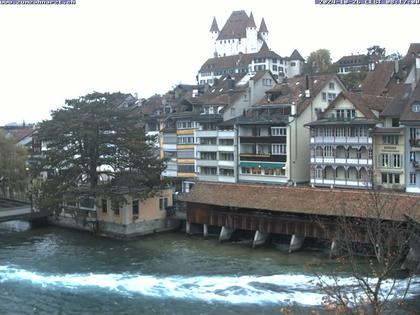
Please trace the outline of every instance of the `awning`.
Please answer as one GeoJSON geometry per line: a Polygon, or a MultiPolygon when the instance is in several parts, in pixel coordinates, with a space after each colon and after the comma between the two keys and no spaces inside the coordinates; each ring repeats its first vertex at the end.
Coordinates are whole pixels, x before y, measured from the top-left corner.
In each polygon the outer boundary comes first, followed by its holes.
{"type": "Polygon", "coordinates": [[[242,167],[257,168],[263,168],[276,169],[280,169],[285,167],[285,163],[281,163],[263,162],[240,162],[240,166],[242,167]]]}

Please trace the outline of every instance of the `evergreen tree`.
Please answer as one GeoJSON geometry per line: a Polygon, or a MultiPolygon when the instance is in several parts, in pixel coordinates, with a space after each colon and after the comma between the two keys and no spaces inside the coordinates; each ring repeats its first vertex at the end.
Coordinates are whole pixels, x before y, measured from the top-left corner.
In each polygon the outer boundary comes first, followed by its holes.
{"type": "Polygon", "coordinates": [[[52,112],[52,119],[40,123],[39,136],[40,140],[47,145],[47,150],[38,158],[35,173],[48,172],[47,180],[41,182],[38,199],[40,208],[45,210],[56,211],[64,199],[73,202],[87,198],[96,198],[100,196],[106,196],[117,202],[124,202],[124,194],[129,194],[141,200],[151,197],[165,185],[159,176],[165,167],[164,162],[156,155],[152,137],[145,135],[142,116],[135,108],[118,106],[116,94],[94,92],[78,99],[67,100],[64,107],[52,112]]]}

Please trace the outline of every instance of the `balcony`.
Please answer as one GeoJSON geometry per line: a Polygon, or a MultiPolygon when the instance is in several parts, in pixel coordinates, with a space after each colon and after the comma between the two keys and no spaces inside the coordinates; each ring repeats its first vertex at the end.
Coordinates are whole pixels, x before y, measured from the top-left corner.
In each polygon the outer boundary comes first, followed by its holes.
{"type": "Polygon", "coordinates": [[[411,147],[420,147],[420,139],[410,139],[409,142],[411,147]]]}
{"type": "Polygon", "coordinates": [[[214,167],[218,166],[219,161],[217,160],[211,160],[201,159],[197,159],[196,161],[196,165],[199,166],[205,166],[214,167]]]}
{"type": "Polygon", "coordinates": [[[311,144],[372,144],[372,137],[311,137],[311,144]]]}
{"type": "Polygon", "coordinates": [[[361,180],[353,179],[348,178],[348,179],[343,178],[329,179],[315,178],[311,178],[310,182],[315,185],[326,186],[348,187],[368,188],[372,187],[372,183],[361,180]]]}
{"type": "Polygon", "coordinates": [[[420,162],[418,161],[411,161],[412,167],[414,170],[419,171],[420,171],[420,162]]]}
{"type": "Polygon", "coordinates": [[[325,157],[312,157],[311,159],[311,163],[316,164],[316,163],[323,164],[332,164],[353,165],[364,165],[364,166],[368,165],[372,165],[373,161],[372,159],[364,158],[345,158],[325,157]]]}

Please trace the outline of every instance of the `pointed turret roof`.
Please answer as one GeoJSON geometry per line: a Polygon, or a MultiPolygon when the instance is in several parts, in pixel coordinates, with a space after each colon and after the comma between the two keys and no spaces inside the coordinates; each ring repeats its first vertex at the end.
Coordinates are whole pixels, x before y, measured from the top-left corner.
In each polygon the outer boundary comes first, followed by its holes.
{"type": "Polygon", "coordinates": [[[217,40],[222,40],[240,38],[246,38],[246,28],[250,19],[244,10],[239,11],[233,11],[231,15],[228,19],[223,27],[220,32],[217,40]]]}
{"type": "Polygon", "coordinates": [[[259,30],[259,32],[263,32],[268,33],[268,31],[264,18],[262,18],[259,30]]]}
{"type": "Polygon", "coordinates": [[[247,23],[247,27],[251,27],[256,28],[256,26],[252,12],[251,11],[250,16],[247,23]]]}
{"type": "Polygon", "coordinates": [[[297,50],[296,48],[292,53],[290,57],[290,60],[298,60],[305,61],[305,60],[297,50]]]}
{"type": "Polygon", "coordinates": [[[269,52],[270,50],[268,47],[267,43],[264,41],[263,44],[260,49],[259,52],[269,52]]]}
{"type": "Polygon", "coordinates": [[[210,30],[210,32],[219,32],[219,29],[217,23],[216,18],[214,17],[210,30]]]}

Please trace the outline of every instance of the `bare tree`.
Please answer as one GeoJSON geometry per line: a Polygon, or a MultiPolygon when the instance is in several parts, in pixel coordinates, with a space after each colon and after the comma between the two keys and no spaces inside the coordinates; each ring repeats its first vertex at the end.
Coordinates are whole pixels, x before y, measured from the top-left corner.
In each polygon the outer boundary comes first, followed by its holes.
{"type": "Polygon", "coordinates": [[[413,271],[402,270],[401,266],[408,251],[410,239],[414,238],[414,228],[406,221],[405,216],[412,216],[419,212],[419,198],[397,193],[374,190],[365,193],[361,193],[357,201],[353,199],[346,199],[336,206],[338,215],[336,222],[336,230],[333,250],[338,262],[337,266],[328,277],[318,275],[318,284],[321,291],[325,293],[324,305],[328,309],[334,309],[336,314],[370,314],[374,315],[387,314],[395,314],[404,307],[408,300],[408,295],[413,277],[413,271]],[[350,277],[342,276],[349,273],[350,277]]]}

